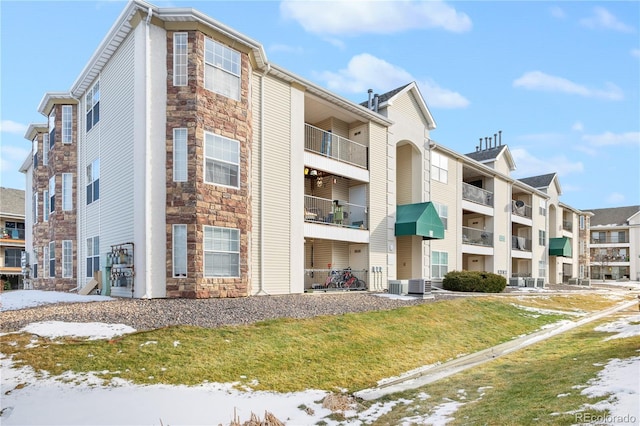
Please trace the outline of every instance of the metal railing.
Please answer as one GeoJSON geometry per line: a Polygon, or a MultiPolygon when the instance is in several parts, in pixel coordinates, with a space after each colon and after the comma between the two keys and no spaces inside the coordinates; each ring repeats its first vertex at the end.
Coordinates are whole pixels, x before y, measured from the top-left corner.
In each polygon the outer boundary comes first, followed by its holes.
{"type": "Polygon", "coordinates": [[[469,201],[479,204],[488,206],[493,207],[493,193],[491,192],[463,182],[462,185],[462,198],[469,201]]]}
{"type": "Polygon", "coordinates": [[[629,238],[626,234],[621,237],[620,235],[616,236],[615,237],[611,235],[601,236],[597,238],[591,238],[591,243],[594,244],[600,244],[623,243],[630,243],[629,238]]]}
{"type": "MultiPolygon", "coordinates": [[[[312,268],[314,269],[305,269],[305,275],[304,284],[305,290],[327,290],[326,284],[328,281],[328,277],[333,277],[334,274],[343,272],[345,268],[318,269],[312,268]]],[[[345,286],[341,288],[339,286],[334,289],[341,290],[368,290],[367,275],[368,270],[357,270],[353,269],[349,272],[356,278],[365,282],[365,287],[363,288],[349,287],[345,286]]]]}
{"type": "Polygon", "coordinates": [[[524,204],[518,205],[516,200],[512,200],[511,204],[512,208],[512,213],[515,215],[528,218],[532,218],[532,208],[530,205],[524,204]]]}
{"type": "Polygon", "coordinates": [[[511,244],[512,249],[523,251],[531,251],[532,249],[532,240],[525,237],[516,236],[512,236],[512,246],[511,244]]]}
{"type": "Polygon", "coordinates": [[[467,244],[484,246],[493,247],[493,233],[483,230],[472,228],[466,227],[462,227],[462,240],[463,244],[467,244]]]}
{"type": "Polygon", "coordinates": [[[309,222],[318,223],[343,227],[363,229],[368,229],[368,207],[337,200],[330,200],[314,196],[304,195],[304,221],[309,222]],[[338,201],[337,205],[335,201],[338,201]]]}
{"type": "Polygon", "coordinates": [[[562,224],[562,228],[563,230],[572,231],[573,229],[573,225],[571,221],[563,221],[562,224]]]}
{"type": "Polygon", "coordinates": [[[367,147],[363,145],[338,135],[323,130],[305,123],[305,149],[312,152],[346,163],[365,169],[368,169],[367,151],[367,147]]]}
{"type": "Polygon", "coordinates": [[[0,239],[4,239],[23,240],[25,239],[25,230],[23,229],[11,228],[0,228],[0,239]]]}

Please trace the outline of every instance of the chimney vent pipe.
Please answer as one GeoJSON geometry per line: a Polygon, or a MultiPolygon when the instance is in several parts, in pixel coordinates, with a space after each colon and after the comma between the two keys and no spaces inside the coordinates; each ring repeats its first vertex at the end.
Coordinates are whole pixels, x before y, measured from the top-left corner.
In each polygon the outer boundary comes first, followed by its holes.
{"type": "Polygon", "coordinates": [[[378,112],[379,104],[379,94],[376,93],[374,96],[374,111],[377,112],[378,112]]]}
{"type": "Polygon", "coordinates": [[[500,146],[502,146],[502,136],[501,138],[502,134],[502,131],[501,130],[497,133],[499,133],[500,146]]]}
{"type": "Polygon", "coordinates": [[[372,95],[373,91],[372,89],[368,89],[368,109],[372,109],[372,95]]]}

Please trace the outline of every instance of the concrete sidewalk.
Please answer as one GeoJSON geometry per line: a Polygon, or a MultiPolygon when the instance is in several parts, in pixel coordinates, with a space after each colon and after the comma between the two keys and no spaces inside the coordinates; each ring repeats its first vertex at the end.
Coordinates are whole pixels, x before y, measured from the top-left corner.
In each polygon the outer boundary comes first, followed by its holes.
{"type": "Polygon", "coordinates": [[[493,347],[440,364],[431,365],[399,377],[383,381],[375,388],[366,389],[356,392],[354,395],[365,400],[374,400],[390,394],[420,387],[490,361],[498,357],[503,356],[585,324],[608,316],[625,309],[638,307],[638,300],[623,302],[608,309],[591,314],[575,321],[562,321],[549,328],[527,335],[493,347]]]}

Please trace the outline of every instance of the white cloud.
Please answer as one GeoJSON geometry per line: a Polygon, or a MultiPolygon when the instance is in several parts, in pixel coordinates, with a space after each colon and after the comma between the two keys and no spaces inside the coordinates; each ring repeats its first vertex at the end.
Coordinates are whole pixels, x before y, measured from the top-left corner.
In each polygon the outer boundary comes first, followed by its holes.
{"type": "Polygon", "coordinates": [[[391,90],[416,80],[422,94],[425,98],[425,102],[431,107],[440,108],[463,108],[469,105],[469,101],[465,97],[458,93],[442,87],[430,79],[418,80],[404,69],[367,53],[363,53],[352,57],[346,68],[336,72],[326,71],[317,74],[317,78],[325,82],[330,90],[345,93],[363,93],[363,98],[369,88],[384,90],[391,90]]]}
{"type": "Polygon", "coordinates": [[[551,15],[555,18],[562,19],[566,17],[564,10],[557,6],[553,6],[549,8],[551,15]]]}
{"type": "Polygon", "coordinates": [[[579,24],[591,29],[600,29],[611,30],[628,33],[636,32],[634,28],[620,21],[606,9],[602,7],[595,7],[593,10],[593,15],[590,17],[581,19],[579,24]]]}
{"type": "Polygon", "coordinates": [[[622,100],[624,95],[621,89],[612,83],[605,83],[605,89],[593,89],[573,82],[565,78],[546,74],[540,71],[531,71],[525,73],[513,82],[513,86],[523,88],[530,90],[538,90],[552,92],[558,92],[577,95],[590,98],[596,98],[608,100],[622,100]]]}
{"type": "Polygon", "coordinates": [[[640,49],[636,48],[632,49],[631,48],[630,54],[634,57],[640,58],[640,49]]]}
{"type": "Polygon", "coordinates": [[[610,194],[609,195],[606,199],[607,204],[612,205],[622,205],[625,201],[625,197],[622,193],[614,192],[610,194]]]}
{"type": "Polygon", "coordinates": [[[584,171],[584,165],[579,161],[572,161],[568,159],[563,155],[557,155],[547,158],[538,158],[523,148],[514,148],[511,152],[517,167],[516,174],[520,177],[536,176],[548,173],[556,173],[560,176],[564,176],[573,173],[579,173],[584,171]]]}
{"type": "Polygon", "coordinates": [[[345,35],[374,34],[388,34],[415,29],[438,28],[457,33],[469,31],[472,26],[471,19],[467,15],[440,1],[357,1],[353,0],[335,1],[307,1],[285,0],[280,3],[280,14],[286,19],[291,19],[299,22],[306,31],[317,34],[345,35]]]}
{"type": "Polygon", "coordinates": [[[24,148],[7,144],[6,142],[0,145],[0,173],[7,173],[16,174],[27,156],[30,152],[31,147],[29,142],[25,140],[25,145],[29,148],[24,148]]]}
{"type": "Polygon", "coordinates": [[[621,133],[606,132],[596,135],[583,135],[582,139],[590,144],[594,146],[630,145],[636,145],[640,146],[640,132],[629,132],[621,133]]]}
{"type": "Polygon", "coordinates": [[[23,136],[29,126],[9,120],[0,120],[0,132],[4,132],[8,133],[17,134],[23,136]]]}
{"type": "Polygon", "coordinates": [[[573,124],[572,129],[574,131],[583,132],[584,130],[584,126],[582,122],[578,121],[573,124]]]}

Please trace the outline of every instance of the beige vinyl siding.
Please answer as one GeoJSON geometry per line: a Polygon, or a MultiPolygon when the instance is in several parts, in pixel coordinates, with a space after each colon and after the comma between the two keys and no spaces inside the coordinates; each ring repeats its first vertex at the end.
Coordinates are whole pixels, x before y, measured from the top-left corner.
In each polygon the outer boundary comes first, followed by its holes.
{"type": "Polygon", "coordinates": [[[461,244],[461,218],[462,212],[460,207],[461,195],[458,188],[460,187],[462,178],[461,173],[461,166],[456,159],[449,156],[445,153],[441,151],[435,151],[448,158],[448,183],[446,184],[436,181],[432,179],[430,184],[431,188],[431,201],[448,206],[448,223],[445,232],[445,238],[442,240],[433,240],[430,242],[432,251],[442,251],[448,253],[448,269],[449,271],[462,269],[461,244]]]}
{"type": "Polygon", "coordinates": [[[494,208],[493,227],[494,234],[493,239],[494,248],[493,265],[493,269],[491,272],[497,273],[499,271],[509,271],[511,268],[510,254],[511,250],[511,221],[510,217],[511,205],[511,191],[510,184],[504,180],[497,178],[493,178],[493,189],[494,208]]]}
{"type": "Polygon", "coordinates": [[[409,204],[414,202],[412,197],[413,189],[412,176],[413,178],[412,155],[413,150],[411,146],[407,144],[397,147],[396,168],[396,177],[397,181],[396,190],[396,201],[398,205],[409,204]]]}
{"type": "Polygon", "coordinates": [[[262,159],[260,155],[261,147],[261,115],[260,111],[261,105],[261,88],[263,80],[259,74],[254,73],[252,80],[252,87],[251,94],[254,113],[252,115],[253,120],[252,127],[253,133],[251,167],[251,180],[252,220],[251,251],[251,273],[252,291],[255,293],[259,291],[260,285],[260,278],[261,264],[262,260],[260,256],[260,217],[261,213],[260,208],[260,178],[260,168],[262,163],[262,159]]]}
{"type": "Polygon", "coordinates": [[[291,226],[289,218],[291,199],[290,174],[292,169],[290,149],[290,144],[297,143],[303,143],[303,141],[291,141],[290,130],[291,101],[290,97],[291,90],[289,85],[272,77],[267,77],[264,82],[265,109],[264,114],[264,192],[263,196],[264,226],[264,278],[263,289],[270,294],[284,294],[289,293],[291,279],[289,266],[290,262],[291,226]]]}
{"type": "MultiPolygon", "coordinates": [[[[369,226],[370,232],[369,255],[369,271],[374,266],[382,266],[382,279],[385,289],[389,271],[387,267],[388,263],[388,246],[394,242],[393,224],[388,219],[388,215],[392,213],[388,211],[388,202],[387,183],[388,165],[387,127],[371,122],[369,126],[369,140],[370,182],[367,197],[369,205],[369,226]]],[[[371,282],[371,276],[369,276],[366,282],[371,282]]]]}
{"type": "MultiPolygon", "coordinates": [[[[78,240],[78,254],[80,269],[80,276],[86,278],[86,238],[100,235],[101,268],[104,261],[103,256],[109,249],[110,245],[132,241],[134,224],[133,215],[133,139],[134,117],[133,101],[134,93],[134,33],[131,33],[106,65],[100,76],[100,120],[86,136],[79,158],[78,177],[79,210],[83,216],[83,225],[78,240]],[[100,157],[100,200],[86,206],[86,165],[100,157]]],[[[84,130],[84,98],[79,108],[84,130]]]]}
{"type": "Polygon", "coordinates": [[[394,99],[393,105],[394,115],[397,113],[401,113],[401,114],[415,123],[420,123],[428,128],[428,124],[421,112],[420,106],[418,101],[413,93],[410,91],[404,96],[399,96],[394,99]]]}

